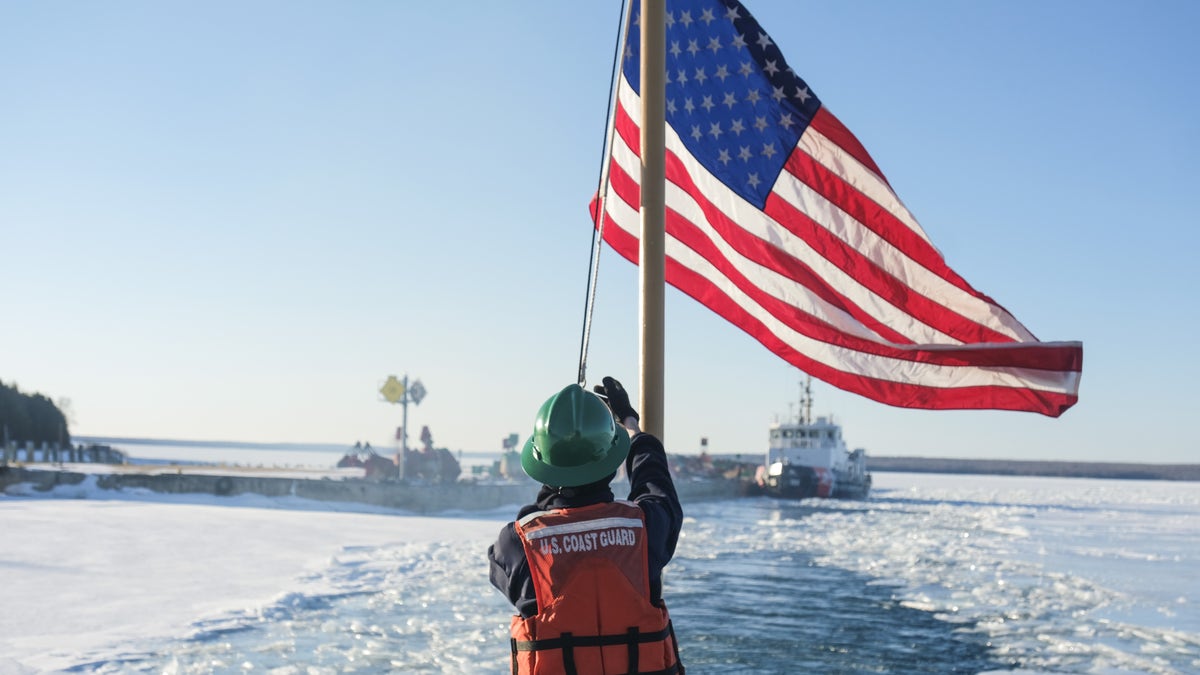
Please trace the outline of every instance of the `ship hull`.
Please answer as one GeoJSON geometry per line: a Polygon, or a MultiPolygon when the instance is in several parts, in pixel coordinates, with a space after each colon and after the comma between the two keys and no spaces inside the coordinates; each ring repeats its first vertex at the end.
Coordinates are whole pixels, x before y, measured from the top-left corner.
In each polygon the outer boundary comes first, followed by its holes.
{"type": "Polygon", "coordinates": [[[769,496],[786,499],[828,498],[843,499],[866,499],[869,495],[871,484],[871,475],[859,476],[824,468],[793,464],[786,464],[778,475],[766,475],[759,482],[760,492],[769,496]]]}

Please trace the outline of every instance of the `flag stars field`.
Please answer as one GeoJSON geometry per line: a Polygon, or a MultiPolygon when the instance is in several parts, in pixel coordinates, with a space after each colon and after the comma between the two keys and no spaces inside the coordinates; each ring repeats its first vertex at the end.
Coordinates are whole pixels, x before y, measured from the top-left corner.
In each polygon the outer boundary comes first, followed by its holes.
{"type": "MultiPolygon", "coordinates": [[[[767,49],[775,45],[762,31],[751,49],[735,21],[741,17],[736,10],[723,13],[727,20],[719,21],[713,12],[706,10],[705,17],[697,23],[681,13],[677,21],[669,11],[666,19],[670,60],[666,73],[667,111],[675,123],[682,123],[676,101],[683,98],[684,118],[690,121],[690,137],[694,142],[689,149],[711,170],[729,180],[731,185],[743,185],[743,195],[752,201],[763,200],[770,183],[763,177],[777,175],[782,169],[783,154],[778,150],[779,145],[793,146],[802,129],[796,118],[807,115],[781,106],[790,88],[803,108],[811,97],[806,87],[772,50],[768,59],[767,49]],[[759,136],[757,144],[729,147],[724,140],[727,130],[735,130],[739,138],[746,129],[744,118],[753,119],[752,129],[759,136]],[[743,79],[744,93],[740,95],[727,84],[730,66],[736,66],[743,79]],[[755,68],[752,61],[737,59],[727,62],[724,52],[748,52],[763,63],[760,69],[755,68]],[[749,170],[738,178],[739,170],[728,173],[729,159],[735,151],[749,170]],[[674,38],[680,31],[701,31],[699,36],[674,38]],[[704,150],[709,147],[704,141],[706,135],[712,139],[711,153],[704,150]],[[690,117],[701,114],[703,119],[692,122],[690,117]]],[[[627,44],[627,64],[632,63],[637,49],[627,44]]]]}

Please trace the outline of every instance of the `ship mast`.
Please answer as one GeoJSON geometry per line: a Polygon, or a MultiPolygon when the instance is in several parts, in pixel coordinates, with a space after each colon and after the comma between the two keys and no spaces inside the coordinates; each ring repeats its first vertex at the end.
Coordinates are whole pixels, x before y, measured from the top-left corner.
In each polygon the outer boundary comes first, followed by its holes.
{"type": "Polygon", "coordinates": [[[812,423],[811,412],[812,406],[811,383],[811,376],[806,376],[801,386],[800,392],[799,419],[800,424],[804,425],[808,425],[812,423]]]}

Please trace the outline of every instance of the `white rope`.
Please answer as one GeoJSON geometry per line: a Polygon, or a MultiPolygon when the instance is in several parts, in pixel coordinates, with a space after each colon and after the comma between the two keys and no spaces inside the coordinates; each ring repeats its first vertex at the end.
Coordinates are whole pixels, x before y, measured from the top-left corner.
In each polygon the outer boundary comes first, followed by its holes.
{"type": "Polygon", "coordinates": [[[626,0],[622,4],[610,83],[608,112],[606,120],[606,132],[603,146],[599,179],[597,190],[596,211],[594,218],[598,218],[593,233],[588,276],[588,283],[582,332],[577,382],[583,388],[586,384],[586,368],[593,314],[598,282],[600,255],[603,243],[604,217],[606,206],[610,151],[615,127],[612,123],[617,103],[616,91],[621,71],[621,62],[631,7],[626,0]]]}

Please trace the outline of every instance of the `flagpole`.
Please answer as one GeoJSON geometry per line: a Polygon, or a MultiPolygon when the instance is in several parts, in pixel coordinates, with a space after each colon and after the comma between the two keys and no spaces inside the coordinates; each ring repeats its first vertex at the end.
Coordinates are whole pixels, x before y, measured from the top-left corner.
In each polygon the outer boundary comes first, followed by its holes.
{"type": "Polygon", "coordinates": [[[641,7],[640,53],[641,115],[641,228],[639,249],[640,289],[640,401],[641,427],[662,440],[664,428],[664,376],[665,220],[665,0],[643,0],[641,7]]]}

